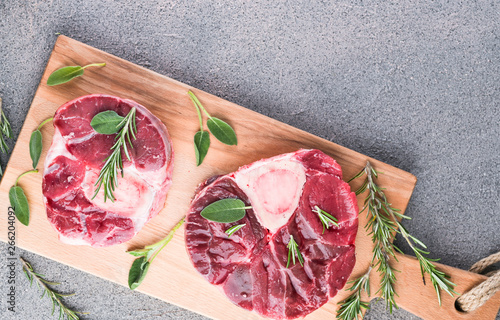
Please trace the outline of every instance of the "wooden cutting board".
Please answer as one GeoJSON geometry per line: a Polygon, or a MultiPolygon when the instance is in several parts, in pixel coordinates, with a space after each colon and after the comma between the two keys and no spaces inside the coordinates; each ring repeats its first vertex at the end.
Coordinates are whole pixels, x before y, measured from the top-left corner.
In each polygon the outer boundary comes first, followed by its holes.
{"type": "MultiPolygon", "coordinates": [[[[124,251],[159,241],[186,213],[196,186],[210,176],[227,173],[253,161],[302,148],[318,148],[335,158],[343,168],[345,178],[352,177],[369,160],[377,170],[384,172],[377,181],[387,189],[386,193],[391,203],[404,212],[416,183],[416,178],[411,174],[224,100],[111,55],[64,36],[59,36],[51,55],[0,186],[0,227],[7,228],[8,191],[20,174],[32,168],[28,144],[31,133],[44,119],[51,117],[60,105],[79,96],[94,93],[109,94],[134,100],[145,106],[165,123],[172,137],[175,156],[173,182],[165,208],[130,241],[124,244],[107,248],[75,247],[59,242],[56,233],[47,220],[41,192],[42,172],[25,176],[20,182],[30,202],[31,218],[29,228],[17,223],[17,245],[22,248],[122,285],[127,286],[128,270],[134,258],[124,251]],[[236,130],[239,142],[237,147],[224,145],[214,140],[203,165],[195,167],[193,136],[198,129],[197,114],[186,92],[190,89],[194,91],[209,112],[230,122],[236,130]],[[69,65],[83,65],[106,61],[106,68],[87,68],[84,75],[68,83],[54,87],[45,85],[49,74],[61,67],[69,65]]],[[[155,260],[145,280],[137,290],[215,319],[260,319],[257,315],[235,306],[216,288],[203,279],[193,268],[186,253],[183,234],[184,229],[180,229],[171,242],[155,260]]],[[[453,306],[454,298],[444,296],[443,307],[439,308],[432,287],[423,285],[414,258],[402,256],[396,268],[402,271],[398,276],[397,290],[401,307],[430,319],[479,319],[493,319],[499,307],[490,302],[479,310],[483,313],[459,314],[453,306]]],[[[363,227],[367,218],[361,214],[356,245],[357,263],[352,276],[357,276],[367,270],[373,246],[363,227]]],[[[462,292],[483,281],[485,277],[443,266],[458,285],[457,291],[462,292]]],[[[346,297],[348,293],[341,292],[325,306],[309,315],[307,319],[334,319],[338,302],[346,297]]],[[[47,125],[42,129],[44,148],[38,168],[43,168],[43,162],[53,134],[53,126],[47,125]]],[[[0,239],[6,243],[7,231],[3,228],[0,239]]],[[[358,199],[362,208],[362,195],[358,199]]],[[[374,280],[372,288],[378,287],[374,280]]]]}

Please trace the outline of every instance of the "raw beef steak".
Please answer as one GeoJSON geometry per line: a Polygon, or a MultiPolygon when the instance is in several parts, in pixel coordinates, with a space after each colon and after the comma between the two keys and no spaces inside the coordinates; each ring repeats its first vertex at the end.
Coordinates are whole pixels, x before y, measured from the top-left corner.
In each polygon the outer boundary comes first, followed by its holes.
{"type": "Polygon", "coordinates": [[[248,310],[253,310],[266,317],[276,319],[289,319],[305,316],[323,305],[344,286],[355,264],[355,240],[358,224],[358,209],[355,195],[346,182],[342,181],[341,167],[334,160],[318,150],[299,150],[299,151],[261,160],[241,168],[237,171],[223,176],[211,178],[201,185],[193,201],[188,215],[185,234],[187,250],[196,269],[211,283],[218,286],[232,302],[248,310]],[[238,198],[253,208],[246,210],[245,218],[233,223],[218,223],[204,219],[200,214],[203,208],[215,201],[227,198],[238,198]],[[298,262],[287,267],[288,245],[291,235],[297,243],[305,261],[303,268],[298,262]],[[315,205],[338,219],[339,227],[331,226],[323,232],[323,226],[317,213],[313,212],[315,205]],[[229,237],[225,234],[225,230],[237,224],[246,225],[229,237]]]}
{"type": "Polygon", "coordinates": [[[152,218],[163,208],[168,190],[170,186],[173,166],[173,154],[170,137],[164,124],[144,107],[136,102],[106,95],[87,95],[64,104],[56,112],[54,119],[55,134],[45,162],[43,184],[43,193],[48,219],[58,233],[61,241],[70,244],[103,247],[122,243],[130,239],[152,218]],[[111,154],[111,148],[115,141],[116,134],[109,135],[99,134],[91,127],[90,122],[95,115],[103,111],[112,110],[125,117],[132,107],[136,108],[137,139],[132,141],[133,148],[129,148],[131,161],[122,153],[124,176],[118,175],[118,186],[114,193],[116,200],[103,202],[103,187],[93,200],[95,183],[106,158],[111,154]]]}

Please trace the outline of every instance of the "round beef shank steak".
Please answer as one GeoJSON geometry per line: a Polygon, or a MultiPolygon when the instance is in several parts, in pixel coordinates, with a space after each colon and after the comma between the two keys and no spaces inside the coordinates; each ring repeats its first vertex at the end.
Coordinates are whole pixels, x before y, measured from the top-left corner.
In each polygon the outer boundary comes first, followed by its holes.
{"type": "Polygon", "coordinates": [[[358,210],[356,197],[347,183],[343,181],[341,169],[335,160],[318,150],[301,150],[255,162],[229,174],[209,179],[201,185],[193,201],[188,215],[185,234],[187,250],[193,264],[200,274],[211,283],[218,286],[232,302],[248,310],[252,310],[263,316],[274,319],[291,319],[307,315],[329,301],[345,284],[355,264],[355,240],[358,224],[358,210]],[[217,223],[205,219],[199,214],[207,205],[224,198],[237,198],[253,208],[246,210],[245,218],[233,223],[217,223]],[[303,267],[298,261],[287,268],[288,252],[287,246],[292,235],[304,260],[303,267]],[[331,225],[324,230],[318,214],[313,209],[317,206],[338,219],[338,226],[331,225]],[[245,225],[229,237],[224,231],[238,224],[245,225]]]}
{"type": "Polygon", "coordinates": [[[43,184],[43,193],[48,219],[58,233],[61,241],[70,244],[103,247],[122,243],[130,239],[152,218],[163,208],[168,190],[170,186],[173,167],[173,154],[170,137],[164,124],[143,106],[133,101],[106,95],[86,95],[71,101],[61,106],[56,112],[54,119],[55,134],[45,162],[43,184]],[[133,149],[128,146],[131,161],[122,153],[124,177],[118,172],[118,186],[114,193],[115,201],[104,201],[103,187],[94,199],[95,186],[99,173],[115,142],[116,134],[106,135],[97,133],[90,125],[92,118],[101,111],[112,110],[124,118],[134,106],[136,110],[136,123],[137,129],[136,140],[132,140],[133,149]]]}

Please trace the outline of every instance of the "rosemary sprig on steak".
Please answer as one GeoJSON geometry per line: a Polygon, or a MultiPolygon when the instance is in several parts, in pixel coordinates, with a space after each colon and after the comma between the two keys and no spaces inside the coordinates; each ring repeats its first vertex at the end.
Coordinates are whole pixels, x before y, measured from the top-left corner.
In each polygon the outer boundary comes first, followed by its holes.
{"type": "Polygon", "coordinates": [[[59,319],[79,320],[78,314],[87,314],[89,313],[79,312],[75,311],[67,307],[62,300],[62,298],[74,295],[74,293],[70,294],[62,294],[55,291],[48,286],[58,285],[61,283],[53,282],[49,281],[44,278],[45,276],[34,271],[32,267],[28,262],[21,258],[18,258],[21,260],[23,267],[23,271],[30,282],[30,286],[32,286],[34,280],[36,282],[37,286],[43,290],[41,298],[42,298],[46,295],[51,299],[52,303],[52,313],[53,315],[55,310],[56,304],[59,308],[59,319]]]}
{"type": "MultiPolygon", "coordinates": [[[[394,251],[403,252],[390,242],[397,233],[401,234],[415,253],[420,264],[423,280],[425,284],[424,273],[429,274],[432,283],[436,291],[439,304],[441,305],[441,289],[452,296],[457,293],[453,290],[455,284],[449,281],[446,274],[438,270],[432,262],[439,260],[426,257],[429,253],[418,247],[426,248],[425,244],[409,233],[399,220],[412,218],[403,215],[389,203],[382,188],[374,182],[379,174],[368,161],[366,167],[352,178],[349,182],[366,174],[366,179],[356,193],[358,195],[368,190],[364,205],[360,213],[366,210],[368,223],[365,227],[369,232],[375,245],[372,258],[372,264],[381,274],[381,280],[379,292],[386,301],[386,307],[392,312],[393,308],[398,308],[396,303],[394,286],[396,279],[395,271],[390,264],[391,257],[397,261],[394,251]]],[[[356,292],[340,303],[341,306],[337,314],[338,319],[346,320],[357,319],[357,315],[361,313],[361,308],[368,303],[361,301],[361,295],[356,292]],[[340,313],[350,305],[353,312],[347,313],[340,313]]]]}
{"type": "MultiPolygon", "coordinates": [[[[111,147],[112,153],[106,160],[104,166],[102,167],[95,186],[97,186],[93,198],[95,198],[102,186],[104,190],[104,202],[108,199],[114,202],[115,198],[113,192],[118,185],[118,171],[119,169],[123,178],[123,163],[121,153],[122,148],[128,160],[131,161],[127,146],[127,141],[132,149],[133,147],[131,137],[135,140],[135,133],[137,133],[136,121],[135,120],[136,108],[132,108],[126,116],[116,125],[117,135],[115,144],[111,147]]],[[[99,114],[94,117],[100,116],[99,114]]]]}
{"type": "Polygon", "coordinates": [[[296,261],[296,256],[301,266],[303,266],[304,260],[302,255],[300,251],[299,250],[297,242],[295,240],[292,235],[290,235],[290,239],[288,244],[287,247],[289,249],[287,263],[286,267],[287,269],[292,261],[293,265],[295,265],[296,261]]]}
{"type": "Polygon", "coordinates": [[[325,229],[329,229],[331,225],[334,226],[338,226],[338,219],[337,219],[327,212],[323,210],[317,206],[315,206],[312,211],[318,214],[320,220],[323,226],[323,232],[322,232],[324,235],[325,229]]]}

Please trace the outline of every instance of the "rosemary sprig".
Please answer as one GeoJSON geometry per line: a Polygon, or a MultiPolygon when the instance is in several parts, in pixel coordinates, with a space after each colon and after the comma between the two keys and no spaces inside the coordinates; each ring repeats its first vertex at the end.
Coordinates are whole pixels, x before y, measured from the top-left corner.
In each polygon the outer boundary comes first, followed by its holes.
{"type": "Polygon", "coordinates": [[[52,316],[54,313],[56,305],[59,307],[59,319],[79,320],[78,314],[87,314],[89,313],[75,311],[67,307],[61,299],[70,296],[74,295],[74,293],[70,294],[62,294],[55,291],[48,286],[51,285],[58,285],[61,283],[53,282],[49,281],[44,278],[45,276],[41,274],[35,272],[32,267],[28,262],[21,258],[19,258],[22,263],[23,267],[23,271],[30,282],[30,286],[32,286],[34,280],[36,282],[37,286],[43,290],[41,298],[42,298],[46,295],[51,299],[52,303],[52,316]]]}
{"type": "Polygon", "coordinates": [[[296,262],[295,258],[297,257],[298,260],[301,266],[303,266],[304,260],[302,255],[298,248],[298,245],[293,237],[293,235],[290,235],[290,239],[288,244],[287,247],[289,249],[287,263],[286,267],[287,269],[289,267],[291,260],[294,266],[296,262]]]}
{"type": "MultiPolygon", "coordinates": [[[[8,152],[8,146],[5,141],[5,138],[12,138],[13,136],[11,126],[3,111],[2,106],[2,100],[0,97],[0,150],[3,154],[4,153],[8,152]]],[[[0,168],[0,176],[2,175],[1,166],[0,168]]]]}
{"type": "Polygon", "coordinates": [[[104,188],[104,201],[110,199],[113,203],[115,199],[113,192],[118,185],[118,170],[120,170],[122,177],[124,176],[123,171],[123,163],[121,153],[122,148],[128,160],[131,160],[127,146],[127,140],[131,148],[133,148],[131,137],[135,140],[137,131],[135,116],[136,112],[136,108],[132,108],[127,115],[116,127],[118,130],[115,144],[111,147],[112,152],[110,156],[106,159],[105,163],[101,170],[96,183],[95,182],[96,189],[93,198],[95,198],[100,190],[101,186],[104,188]]]}
{"type": "Polygon", "coordinates": [[[338,219],[337,219],[327,212],[321,209],[317,206],[315,206],[312,211],[318,214],[319,218],[322,223],[323,227],[323,232],[322,232],[324,235],[325,229],[330,229],[330,224],[334,226],[338,226],[338,219]]]}
{"type": "MultiPolygon", "coordinates": [[[[424,256],[430,253],[417,247],[417,245],[426,248],[424,244],[414,236],[410,235],[406,228],[401,224],[400,219],[410,219],[412,218],[400,214],[398,209],[393,208],[387,199],[382,188],[381,188],[374,183],[374,178],[378,178],[378,173],[368,161],[366,167],[352,178],[349,182],[366,174],[366,179],[356,192],[356,196],[368,190],[368,194],[364,202],[364,206],[360,213],[367,210],[367,216],[368,222],[365,227],[369,232],[375,245],[373,250],[372,263],[381,274],[380,288],[377,292],[381,292],[381,296],[386,300],[386,306],[392,314],[393,308],[398,308],[395,299],[396,293],[394,289],[394,285],[396,281],[395,269],[392,268],[389,262],[391,257],[397,261],[395,254],[395,250],[402,253],[391,241],[397,233],[402,235],[415,253],[420,264],[423,280],[425,272],[429,274],[433,285],[436,291],[439,304],[441,305],[441,295],[440,290],[443,290],[452,296],[457,293],[453,290],[455,284],[448,280],[448,276],[444,273],[436,269],[433,263],[437,259],[431,259],[424,256]]],[[[345,309],[346,304],[359,305],[364,304],[360,300],[360,295],[353,294],[341,303],[341,307],[339,311],[345,309]]],[[[355,317],[347,318],[345,317],[341,319],[355,319],[355,317]]],[[[339,319],[340,312],[336,315],[339,319]]]]}
{"type": "Polygon", "coordinates": [[[354,291],[347,299],[342,302],[337,314],[337,319],[345,320],[349,320],[358,319],[358,315],[362,317],[362,309],[366,310],[370,308],[368,302],[361,301],[361,296],[363,289],[370,297],[370,287],[369,278],[372,267],[371,265],[368,270],[365,274],[358,278],[349,282],[349,283],[353,283],[351,287],[346,290],[350,291],[354,291]]]}
{"type": "MultiPolygon", "coordinates": [[[[407,229],[397,220],[396,221],[399,228],[399,233],[403,236],[418,259],[420,265],[423,283],[426,284],[425,277],[425,273],[429,274],[431,282],[436,292],[439,304],[441,306],[441,294],[440,290],[443,290],[451,296],[458,293],[453,289],[456,285],[447,278],[449,278],[444,272],[437,270],[433,262],[439,261],[441,259],[431,259],[425,256],[430,254],[430,252],[422,250],[415,245],[417,244],[427,250],[427,246],[415,237],[408,233],[407,229]]],[[[389,210],[390,214],[395,218],[398,214],[389,210]]]]}

